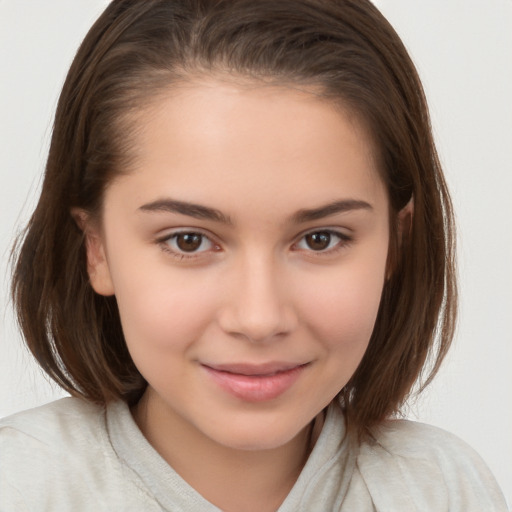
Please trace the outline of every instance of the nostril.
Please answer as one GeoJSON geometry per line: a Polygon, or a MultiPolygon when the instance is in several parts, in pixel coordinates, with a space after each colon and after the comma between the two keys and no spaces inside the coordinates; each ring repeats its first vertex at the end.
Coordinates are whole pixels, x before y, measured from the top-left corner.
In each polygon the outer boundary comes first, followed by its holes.
{"type": "Polygon", "coordinates": [[[289,293],[289,287],[284,287],[286,269],[278,268],[273,258],[269,258],[267,253],[263,254],[259,251],[244,251],[245,257],[240,259],[232,268],[234,273],[230,275],[220,309],[218,319],[222,330],[230,335],[254,343],[260,343],[280,340],[296,328],[297,320],[294,310],[294,302],[289,293]]]}
{"type": "Polygon", "coordinates": [[[270,314],[258,314],[254,311],[247,311],[240,308],[226,308],[219,317],[219,323],[222,330],[230,336],[253,343],[261,343],[277,341],[285,337],[296,328],[296,323],[293,319],[294,315],[282,308],[277,309],[270,314]]]}

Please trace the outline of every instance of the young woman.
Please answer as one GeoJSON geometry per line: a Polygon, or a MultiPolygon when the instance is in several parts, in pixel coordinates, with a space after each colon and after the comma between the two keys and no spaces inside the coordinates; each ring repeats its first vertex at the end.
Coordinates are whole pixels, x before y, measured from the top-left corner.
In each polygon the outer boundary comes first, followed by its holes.
{"type": "Polygon", "coordinates": [[[370,2],[337,0],[147,0],[114,0],[88,33],[74,61],[61,94],[41,197],[20,246],[13,282],[13,295],[26,342],[44,370],[74,397],[0,421],[0,510],[330,511],[506,510],[502,495],[483,461],[467,446],[442,430],[393,419],[422,371],[434,376],[451,342],[456,308],[451,204],[431,136],[423,92],[412,63],[395,32],[370,2]]]}

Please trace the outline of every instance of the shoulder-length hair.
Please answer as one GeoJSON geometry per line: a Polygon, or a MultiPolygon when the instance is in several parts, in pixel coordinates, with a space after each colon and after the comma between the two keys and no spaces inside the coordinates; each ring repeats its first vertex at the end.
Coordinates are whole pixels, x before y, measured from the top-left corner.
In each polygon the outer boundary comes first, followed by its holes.
{"type": "Polygon", "coordinates": [[[324,97],[351,110],[366,127],[373,140],[378,164],[390,200],[390,244],[388,262],[391,272],[385,284],[375,327],[367,350],[353,377],[339,393],[350,424],[361,433],[398,411],[420,376],[424,385],[435,375],[452,339],[456,312],[453,217],[451,203],[432,137],[426,101],[418,75],[398,35],[369,0],[114,0],[91,28],[73,61],[59,100],[41,195],[34,213],[17,247],[12,291],[19,322],[29,348],[47,374],[70,393],[102,404],[120,398],[133,405],[147,385],[132,361],[125,343],[115,298],[94,294],[88,278],[83,234],[70,215],[75,207],[100,218],[104,190],[117,174],[127,172],[136,129],[136,114],[173,84],[193,76],[220,72],[275,84],[313,86],[324,97]],[[398,227],[397,213],[413,198],[414,210],[411,226],[403,232],[398,227]]]}

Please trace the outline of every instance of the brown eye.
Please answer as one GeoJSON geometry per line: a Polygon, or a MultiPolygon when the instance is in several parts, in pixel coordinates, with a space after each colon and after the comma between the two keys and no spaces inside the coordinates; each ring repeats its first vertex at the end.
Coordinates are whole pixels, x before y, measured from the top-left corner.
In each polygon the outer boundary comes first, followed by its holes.
{"type": "Polygon", "coordinates": [[[314,252],[322,254],[334,254],[336,250],[341,249],[349,245],[352,241],[352,237],[342,232],[327,229],[319,231],[313,231],[306,234],[294,245],[295,249],[308,252],[314,252]]]}
{"type": "Polygon", "coordinates": [[[211,240],[205,235],[195,232],[178,232],[161,241],[168,247],[171,252],[183,255],[185,254],[200,253],[211,250],[214,246],[211,240]]]}
{"type": "Polygon", "coordinates": [[[176,245],[181,251],[188,252],[193,252],[200,248],[203,239],[202,235],[195,233],[183,233],[175,235],[176,245]]]}
{"type": "Polygon", "coordinates": [[[326,249],[330,247],[332,237],[330,232],[316,232],[305,235],[305,241],[308,247],[309,248],[315,251],[321,251],[326,249]]]}

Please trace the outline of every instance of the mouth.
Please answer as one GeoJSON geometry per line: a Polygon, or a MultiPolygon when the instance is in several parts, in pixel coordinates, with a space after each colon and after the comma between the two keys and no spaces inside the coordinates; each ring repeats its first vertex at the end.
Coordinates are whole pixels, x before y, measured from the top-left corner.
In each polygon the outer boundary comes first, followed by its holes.
{"type": "Polygon", "coordinates": [[[206,364],[201,365],[208,375],[221,390],[239,399],[249,402],[258,402],[269,401],[277,398],[291,388],[297,381],[310,363],[292,363],[272,362],[259,365],[255,365],[243,363],[214,365],[206,364]]]}
{"type": "Polygon", "coordinates": [[[308,363],[301,364],[295,363],[290,363],[273,362],[269,363],[259,364],[256,365],[244,363],[225,364],[213,365],[205,364],[204,366],[216,371],[239,375],[258,377],[266,377],[289,371],[307,365],[308,363]]]}

